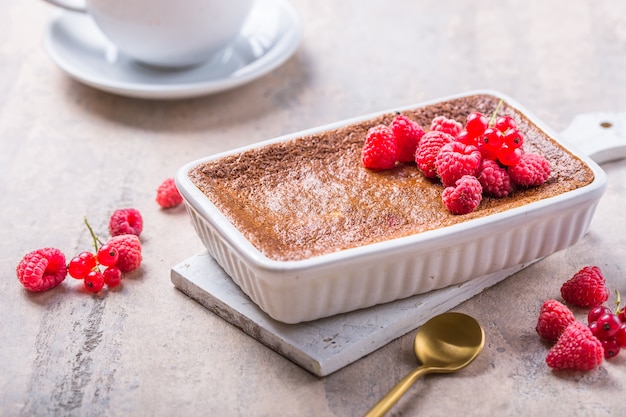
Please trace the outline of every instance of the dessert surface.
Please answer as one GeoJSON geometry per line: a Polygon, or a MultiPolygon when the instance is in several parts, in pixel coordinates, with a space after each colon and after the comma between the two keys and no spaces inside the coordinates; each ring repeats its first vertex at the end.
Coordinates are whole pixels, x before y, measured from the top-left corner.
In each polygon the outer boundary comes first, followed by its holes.
{"type": "MultiPolygon", "coordinates": [[[[566,150],[516,109],[504,102],[498,111],[498,115],[512,115],[526,138],[524,148],[526,152],[539,153],[548,159],[552,167],[549,179],[539,187],[517,188],[506,198],[485,197],[474,212],[463,215],[452,215],[441,203],[442,184],[425,178],[414,163],[399,164],[392,170],[374,171],[364,168],[359,159],[367,129],[381,123],[388,124],[396,116],[394,112],[332,130],[263,146],[201,164],[190,171],[189,178],[255,247],[271,259],[283,261],[298,260],[423,232],[504,211],[585,186],[593,181],[593,172],[584,162],[566,150]]],[[[498,106],[499,98],[488,95],[472,95],[401,112],[427,129],[433,118],[442,115],[464,123],[467,115],[474,110],[490,116],[498,106]]]]}

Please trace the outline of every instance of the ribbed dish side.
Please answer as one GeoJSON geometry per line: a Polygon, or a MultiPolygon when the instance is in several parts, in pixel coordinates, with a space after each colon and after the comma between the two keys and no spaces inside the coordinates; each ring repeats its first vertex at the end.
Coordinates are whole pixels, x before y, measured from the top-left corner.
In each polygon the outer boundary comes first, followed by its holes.
{"type": "Polygon", "coordinates": [[[287,297],[278,294],[273,307],[282,307],[269,313],[278,320],[293,323],[311,320],[370,306],[453,285],[458,285],[468,280],[511,267],[536,260],[573,245],[586,233],[593,213],[593,206],[573,212],[571,216],[552,217],[525,224],[506,232],[486,235],[479,239],[448,248],[445,257],[431,257],[432,253],[417,257],[390,257],[385,263],[379,263],[367,270],[345,268],[340,281],[319,275],[318,281],[327,280],[328,285],[319,287],[316,296],[305,288],[287,297]],[[489,251],[499,254],[493,257],[483,257],[489,251]],[[463,265],[472,267],[463,270],[463,265]],[[415,271],[412,275],[406,271],[415,271]]]}
{"type": "Polygon", "coordinates": [[[208,251],[252,300],[263,310],[275,319],[283,322],[292,323],[307,321],[395,300],[456,284],[549,255],[576,243],[587,232],[597,201],[591,204],[563,209],[556,215],[537,216],[508,229],[490,230],[477,237],[467,233],[455,240],[455,244],[443,249],[435,247],[419,256],[410,256],[410,251],[402,250],[383,256],[372,256],[369,264],[362,258],[348,259],[328,268],[303,270],[284,281],[284,271],[255,271],[242,261],[236,252],[222,241],[211,225],[191,207],[187,206],[197,232],[208,251]],[[279,279],[283,282],[289,285],[272,285],[272,280],[279,279]]]}
{"type": "Polygon", "coordinates": [[[237,254],[232,249],[228,247],[215,231],[214,227],[201,216],[191,205],[186,203],[186,207],[191,219],[193,226],[208,252],[218,263],[241,289],[257,304],[261,306],[267,305],[267,291],[262,291],[257,284],[258,280],[257,274],[243,262],[237,254]]]}

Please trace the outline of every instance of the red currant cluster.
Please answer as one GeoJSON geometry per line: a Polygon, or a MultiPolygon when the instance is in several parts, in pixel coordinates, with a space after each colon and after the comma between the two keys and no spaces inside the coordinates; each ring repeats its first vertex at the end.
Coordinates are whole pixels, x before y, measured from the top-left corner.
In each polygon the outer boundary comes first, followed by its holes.
{"type": "MultiPolygon", "coordinates": [[[[88,229],[93,240],[94,252],[86,251],[81,252],[70,260],[67,267],[68,274],[76,279],[84,280],[84,285],[87,290],[91,292],[96,293],[103,289],[105,284],[111,288],[118,286],[121,282],[123,269],[119,264],[121,260],[121,256],[117,246],[110,242],[102,243],[96,235],[85,217],[84,222],[88,229]]],[[[142,221],[140,213],[134,209],[124,209],[115,211],[111,218],[109,227],[114,237],[121,226],[130,227],[128,220],[128,213],[132,214],[137,220],[139,229],[134,232],[141,233],[142,221]]],[[[121,234],[125,230],[119,230],[121,234]]]]}
{"type": "Polygon", "coordinates": [[[601,342],[604,349],[604,356],[608,359],[616,356],[620,352],[621,348],[626,348],[626,313],[623,308],[621,309],[618,308],[615,314],[609,307],[603,306],[598,306],[590,310],[587,317],[588,325],[592,332],[601,342]]]}
{"type": "Polygon", "coordinates": [[[494,118],[493,116],[491,121],[483,114],[479,112],[472,112],[467,117],[465,129],[457,136],[457,140],[467,145],[472,145],[477,147],[481,152],[483,159],[498,160],[502,165],[509,166],[515,165],[524,152],[522,147],[524,140],[524,136],[518,129],[516,121],[510,116],[505,115],[494,118]]]}
{"type": "Polygon", "coordinates": [[[69,261],[68,270],[69,275],[76,279],[83,279],[85,287],[88,291],[96,293],[103,288],[105,284],[109,287],[117,287],[121,282],[122,272],[116,265],[119,258],[118,250],[110,244],[106,243],[99,247],[96,253],[85,251],[81,252],[69,261]],[[100,269],[100,266],[104,267],[104,271],[100,269]]]}

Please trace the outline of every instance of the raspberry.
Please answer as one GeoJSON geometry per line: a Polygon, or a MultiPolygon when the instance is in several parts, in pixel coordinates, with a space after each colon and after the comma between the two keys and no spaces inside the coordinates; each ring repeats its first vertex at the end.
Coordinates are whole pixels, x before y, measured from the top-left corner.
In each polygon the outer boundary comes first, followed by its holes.
{"type": "Polygon", "coordinates": [[[456,181],[456,187],[452,186],[445,188],[442,195],[442,199],[444,204],[452,214],[466,214],[476,210],[482,199],[482,188],[479,181],[473,176],[469,175],[465,175],[456,181]]]}
{"type": "Polygon", "coordinates": [[[608,300],[609,296],[609,292],[605,285],[605,279],[602,274],[600,268],[596,266],[587,266],[583,268],[562,285],[561,290],[561,295],[566,302],[579,307],[589,308],[597,306],[608,300]]]}
{"type": "Polygon", "coordinates": [[[113,236],[107,243],[117,249],[119,258],[115,266],[122,272],[129,272],[140,266],[142,259],[140,239],[135,235],[131,234],[113,236]]]}
{"type": "Polygon", "coordinates": [[[513,190],[508,172],[495,161],[487,159],[483,159],[480,171],[477,176],[485,194],[500,198],[506,197],[513,190]]]}
{"type": "Polygon", "coordinates": [[[164,208],[171,208],[180,205],[183,201],[183,199],[175,185],[173,178],[168,178],[158,187],[156,200],[159,205],[164,208]]]}
{"type": "Polygon", "coordinates": [[[438,153],[444,145],[454,141],[454,137],[448,133],[437,131],[429,131],[423,136],[417,149],[415,159],[418,167],[427,178],[437,178],[437,173],[435,163],[438,153]]]}
{"type": "Polygon", "coordinates": [[[549,341],[553,342],[557,341],[559,337],[567,327],[570,324],[575,321],[575,317],[568,307],[556,300],[548,300],[543,303],[541,308],[536,327],[536,330],[540,337],[549,341]]]}
{"type": "Polygon", "coordinates": [[[109,231],[112,237],[123,234],[134,234],[138,236],[140,235],[143,229],[143,220],[141,214],[137,209],[131,208],[121,209],[115,210],[110,218],[109,225],[109,231]]]}
{"type": "Polygon", "coordinates": [[[66,278],[67,274],[66,258],[62,252],[55,248],[46,247],[27,253],[18,264],[16,268],[16,274],[18,279],[26,289],[37,292],[47,290],[56,287],[66,278]]]}
{"type": "Polygon", "coordinates": [[[588,326],[578,321],[575,321],[568,326],[548,353],[546,359],[547,364],[551,369],[562,370],[566,369],[573,370],[590,370],[595,368],[601,364],[604,356],[604,350],[601,342],[592,333],[588,326]]]}
{"type": "Polygon", "coordinates": [[[465,175],[475,175],[480,167],[482,156],[480,152],[475,146],[467,145],[457,141],[454,141],[443,146],[437,156],[435,162],[436,171],[442,182],[446,187],[454,185],[458,179],[465,175]]]}
{"type": "Polygon", "coordinates": [[[413,162],[415,161],[415,153],[421,138],[422,138],[425,133],[422,127],[416,122],[401,114],[397,114],[389,126],[393,133],[396,139],[397,153],[397,160],[402,163],[413,162]]]}
{"type": "Polygon", "coordinates": [[[394,168],[397,160],[397,149],[396,140],[393,131],[388,127],[384,125],[378,125],[369,129],[366,138],[364,146],[361,155],[362,163],[366,168],[374,170],[384,170],[394,168]]]}
{"type": "Polygon", "coordinates": [[[430,128],[431,131],[439,131],[447,133],[455,137],[463,130],[462,124],[453,119],[446,118],[445,116],[437,116],[432,120],[430,128]]]}
{"type": "Polygon", "coordinates": [[[550,163],[542,155],[531,153],[526,153],[521,155],[516,163],[508,168],[509,174],[513,182],[525,187],[535,186],[543,184],[548,178],[550,174],[550,163]]]}

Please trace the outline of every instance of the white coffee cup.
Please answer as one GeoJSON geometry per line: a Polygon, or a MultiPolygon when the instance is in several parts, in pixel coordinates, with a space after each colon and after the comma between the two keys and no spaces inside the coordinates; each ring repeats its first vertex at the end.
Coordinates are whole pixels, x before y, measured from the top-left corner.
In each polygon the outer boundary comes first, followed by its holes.
{"type": "Polygon", "coordinates": [[[44,0],[70,10],[89,13],[103,33],[120,51],[141,62],[157,66],[170,67],[180,67],[193,65],[208,61],[227,45],[240,31],[253,5],[254,0],[85,0],[85,4],[76,0],[44,0]]]}

